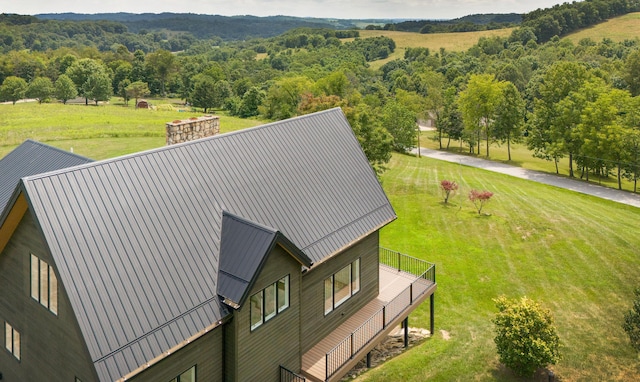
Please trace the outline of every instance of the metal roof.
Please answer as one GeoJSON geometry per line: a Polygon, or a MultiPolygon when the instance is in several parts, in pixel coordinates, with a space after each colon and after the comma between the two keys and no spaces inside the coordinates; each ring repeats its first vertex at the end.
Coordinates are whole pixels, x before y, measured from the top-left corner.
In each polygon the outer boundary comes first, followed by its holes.
{"type": "Polygon", "coordinates": [[[242,306],[252,283],[271,250],[278,243],[284,248],[302,264],[307,267],[311,266],[310,260],[278,231],[271,228],[262,226],[225,212],[223,216],[222,225],[219,273],[218,278],[218,294],[235,305],[242,306]]]}
{"type": "MultiPolygon", "coordinates": [[[[313,262],[322,261],[394,219],[395,214],[341,110],[338,108],[240,131],[22,179],[23,190],[47,242],[101,380],[117,379],[225,316],[227,312],[217,297],[223,210],[265,227],[274,227],[313,262]]],[[[259,247],[264,242],[262,238],[254,243],[259,247]]]]}
{"type": "Polygon", "coordinates": [[[18,184],[19,180],[23,177],[92,162],[92,160],[33,140],[27,140],[1,159],[0,157],[0,213],[4,210],[18,184]]]}

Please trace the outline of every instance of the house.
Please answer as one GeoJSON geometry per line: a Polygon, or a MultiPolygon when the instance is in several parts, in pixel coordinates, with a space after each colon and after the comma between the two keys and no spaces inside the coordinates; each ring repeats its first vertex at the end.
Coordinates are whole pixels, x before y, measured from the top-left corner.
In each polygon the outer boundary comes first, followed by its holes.
{"type": "Polygon", "coordinates": [[[4,326],[5,351],[0,352],[0,372],[7,381],[303,381],[337,380],[412,312],[421,302],[429,298],[433,331],[433,298],[436,287],[434,265],[379,247],[379,230],[397,217],[340,108],[265,125],[112,159],[22,178],[14,189],[0,221],[0,281],[0,319],[4,326]]]}

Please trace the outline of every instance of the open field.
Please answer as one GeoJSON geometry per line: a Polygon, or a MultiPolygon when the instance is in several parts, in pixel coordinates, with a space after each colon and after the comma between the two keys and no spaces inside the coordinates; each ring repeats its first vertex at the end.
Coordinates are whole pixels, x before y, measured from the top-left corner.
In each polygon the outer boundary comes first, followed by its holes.
{"type": "MultiPolygon", "coordinates": [[[[50,104],[20,103],[13,105],[0,105],[0,158],[5,155],[14,148],[28,138],[67,150],[73,149],[75,153],[94,159],[102,159],[162,146],[165,142],[165,123],[178,119],[185,119],[203,114],[199,112],[181,112],[173,109],[167,100],[153,102],[159,105],[158,110],[138,109],[116,105],[95,106],[50,104]]],[[[227,132],[261,124],[259,121],[242,119],[221,115],[221,131],[227,132]]]]}
{"type": "Polygon", "coordinates": [[[564,38],[569,39],[576,44],[583,38],[589,38],[596,42],[602,41],[602,39],[607,38],[617,42],[640,36],[640,13],[631,13],[607,21],[564,37],[564,38]]]}
{"type": "MultiPolygon", "coordinates": [[[[630,309],[634,288],[640,284],[640,265],[636,250],[640,244],[638,209],[559,189],[485,171],[429,159],[395,154],[388,170],[383,176],[383,185],[398,215],[398,220],[383,229],[381,236],[383,246],[436,263],[439,288],[436,294],[436,335],[409,351],[360,377],[359,381],[451,381],[518,380],[510,372],[499,365],[493,341],[493,327],[490,321],[496,311],[492,299],[502,294],[512,297],[529,296],[552,310],[562,342],[562,360],[552,368],[561,381],[630,381],[640,379],[640,364],[621,326],[623,312],[630,309]],[[495,195],[485,210],[488,216],[479,216],[465,196],[471,188],[491,190],[495,195]],[[460,185],[460,193],[447,205],[443,205],[438,182],[443,179],[456,180],[460,185]],[[441,331],[446,331],[451,338],[446,340],[441,331]]],[[[428,328],[428,304],[423,304],[410,318],[410,325],[428,328]]]]}
{"type": "Polygon", "coordinates": [[[487,37],[496,36],[507,37],[512,33],[512,28],[487,31],[456,33],[423,34],[417,33],[393,31],[367,30],[360,31],[360,37],[364,38],[381,36],[385,36],[394,40],[396,44],[396,51],[386,59],[374,61],[370,64],[373,68],[377,68],[394,59],[403,58],[406,48],[424,47],[429,48],[432,53],[436,53],[442,48],[448,51],[464,51],[476,44],[481,37],[487,37]]]}

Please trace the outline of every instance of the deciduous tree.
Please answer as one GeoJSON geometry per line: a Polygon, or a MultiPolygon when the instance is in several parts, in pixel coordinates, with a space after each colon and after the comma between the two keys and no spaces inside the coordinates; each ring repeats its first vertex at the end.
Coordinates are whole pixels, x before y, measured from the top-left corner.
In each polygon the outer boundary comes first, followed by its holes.
{"type": "Polygon", "coordinates": [[[75,98],[78,94],[76,87],[74,83],[66,74],[61,74],[58,78],[55,83],[55,94],[56,98],[60,100],[65,104],[70,99],[75,98]]]}
{"type": "Polygon", "coordinates": [[[444,203],[447,204],[450,198],[454,196],[459,188],[458,184],[455,181],[443,180],[440,183],[440,187],[443,193],[444,197],[444,203]]]}
{"type": "Polygon", "coordinates": [[[637,351],[640,352],[640,288],[637,288],[634,293],[635,297],[632,308],[624,314],[624,321],[622,326],[629,338],[631,346],[637,351]]]}
{"type": "Polygon", "coordinates": [[[489,202],[493,195],[493,193],[489,191],[482,191],[473,189],[469,193],[468,198],[474,205],[479,215],[480,215],[484,206],[489,202]]]}
{"type": "Polygon", "coordinates": [[[128,97],[134,98],[135,102],[135,107],[137,107],[139,99],[149,94],[150,92],[147,83],[140,81],[136,81],[126,86],[125,91],[128,97]]]}
{"type": "Polygon", "coordinates": [[[41,104],[51,97],[55,90],[53,84],[49,78],[45,77],[36,77],[28,86],[26,94],[29,98],[37,99],[38,103],[41,104]]]}
{"type": "Polygon", "coordinates": [[[2,86],[0,88],[0,97],[2,100],[11,101],[15,105],[17,101],[25,98],[26,92],[28,87],[27,83],[24,79],[14,76],[10,76],[4,79],[2,86]]]}

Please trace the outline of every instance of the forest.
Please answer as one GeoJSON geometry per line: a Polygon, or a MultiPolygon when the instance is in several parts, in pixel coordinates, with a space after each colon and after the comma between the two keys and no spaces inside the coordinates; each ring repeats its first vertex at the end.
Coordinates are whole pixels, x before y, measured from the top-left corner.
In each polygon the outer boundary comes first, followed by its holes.
{"type": "Polygon", "coordinates": [[[388,59],[398,49],[393,39],[382,36],[362,38],[358,29],[337,29],[329,27],[296,27],[276,36],[235,39],[213,36],[199,37],[188,31],[161,29],[141,29],[134,34],[124,23],[111,20],[44,20],[32,16],[0,15],[0,100],[14,103],[26,97],[47,103],[83,97],[86,103],[96,105],[115,96],[128,101],[149,96],[178,98],[204,112],[215,111],[241,117],[278,120],[333,107],[342,107],[375,170],[383,172],[393,150],[402,152],[416,146],[416,120],[434,120],[441,148],[449,146],[452,140],[463,142],[470,153],[487,156],[492,144],[525,143],[535,156],[557,162],[568,157],[572,177],[612,175],[635,183],[640,173],[640,40],[636,37],[619,41],[583,39],[577,42],[560,38],[580,28],[640,10],[639,0],[586,0],[538,10],[522,16],[522,22],[506,37],[484,37],[466,51],[449,51],[445,49],[407,48],[401,58],[388,59]]]}

